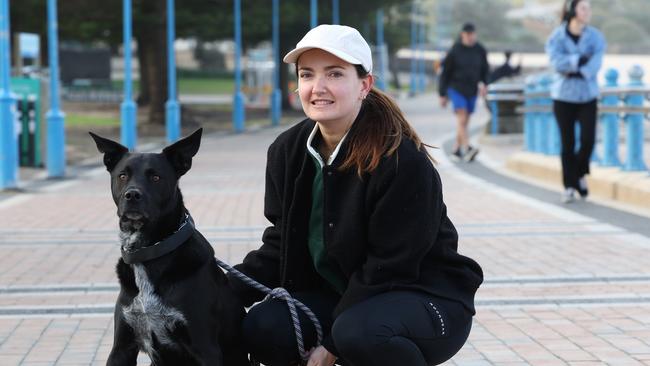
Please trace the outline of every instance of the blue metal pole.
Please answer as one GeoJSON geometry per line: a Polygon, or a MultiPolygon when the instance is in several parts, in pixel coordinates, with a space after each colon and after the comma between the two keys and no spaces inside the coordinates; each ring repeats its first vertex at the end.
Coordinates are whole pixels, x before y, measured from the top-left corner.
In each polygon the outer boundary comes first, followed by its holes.
{"type": "Polygon", "coordinates": [[[0,0],[0,189],[15,188],[17,187],[18,172],[17,137],[15,133],[15,119],[13,109],[15,101],[11,94],[10,87],[10,37],[9,0],[0,0]]]}
{"type": "MultiPolygon", "coordinates": [[[[601,162],[601,166],[611,166],[620,167],[621,165],[618,155],[618,148],[619,131],[618,126],[619,118],[618,113],[601,113],[601,121],[603,125],[603,158],[601,162]]],[[[613,88],[618,86],[618,72],[614,69],[608,69],[605,75],[606,82],[605,86],[613,88]]],[[[601,104],[604,106],[617,106],[619,103],[619,99],[618,95],[606,95],[601,98],[601,104]]]]}
{"type": "Polygon", "coordinates": [[[281,114],[281,103],[282,97],[280,85],[280,69],[282,66],[282,62],[280,61],[279,40],[279,0],[273,0],[272,9],[272,32],[273,54],[274,65],[273,78],[273,89],[271,97],[271,120],[273,126],[277,126],[280,124],[281,114]]]}
{"type": "Polygon", "coordinates": [[[498,107],[498,102],[497,100],[493,100],[488,103],[490,103],[491,115],[491,135],[495,136],[498,135],[499,131],[498,107]]]}
{"type": "Polygon", "coordinates": [[[132,75],[131,64],[132,54],[131,50],[132,38],[132,9],[131,0],[123,0],[123,37],[124,59],[124,99],[121,105],[121,138],[122,144],[131,150],[135,150],[137,137],[136,120],[136,105],[133,100],[132,85],[132,75]]]}
{"type": "Polygon", "coordinates": [[[168,99],[166,103],[166,116],[167,138],[167,143],[172,143],[180,138],[180,107],[177,98],[177,89],[176,68],[174,42],[175,40],[175,0],[167,0],[167,37],[168,59],[168,99]]]}
{"type": "Polygon", "coordinates": [[[340,24],[340,17],[339,0],[332,0],[332,24],[340,24]]]}
{"type": "Polygon", "coordinates": [[[418,89],[420,93],[424,93],[426,85],[425,68],[425,64],[426,60],[424,52],[424,47],[426,35],[426,25],[424,22],[420,22],[419,25],[419,48],[418,46],[420,56],[418,64],[418,89]]]}
{"type": "Polygon", "coordinates": [[[384,29],[383,25],[384,21],[384,16],[383,9],[378,9],[376,13],[376,36],[377,42],[376,46],[377,52],[377,72],[376,85],[378,89],[382,90],[382,91],[386,89],[385,79],[384,56],[385,49],[384,40],[384,29]]]}
{"type": "Polygon", "coordinates": [[[416,10],[417,10],[415,1],[412,2],[411,25],[411,60],[410,83],[410,95],[413,96],[417,93],[417,77],[416,73],[417,67],[416,53],[417,49],[417,33],[416,10]]]}
{"type": "Polygon", "coordinates": [[[58,52],[58,31],[57,8],[56,0],[48,0],[47,4],[48,26],[48,46],[50,77],[50,110],[46,113],[47,127],[47,159],[46,163],[48,172],[48,177],[52,178],[57,177],[63,177],[65,174],[65,150],[64,113],[60,110],[59,101],[59,75],[58,52]]]}
{"type": "Polygon", "coordinates": [[[235,132],[243,132],[244,130],[245,113],[244,104],[244,96],[241,90],[242,79],[241,60],[242,41],[241,32],[241,0],[234,0],[234,19],[235,47],[235,86],[233,106],[233,126],[235,132]]]}
{"type": "MultiPolygon", "coordinates": [[[[534,125],[534,113],[530,111],[526,111],[524,115],[524,149],[531,152],[534,151],[535,132],[534,125]]],[[[532,107],[534,104],[534,98],[533,98],[527,94],[535,92],[535,76],[531,75],[526,78],[525,83],[525,89],[524,94],[525,98],[524,105],[526,107],[532,107]]]]}
{"type": "Polygon", "coordinates": [[[318,0],[311,0],[310,7],[310,24],[311,28],[315,28],[318,24],[318,0]]]}
{"type": "Polygon", "coordinates": [[[542,153],[549,155],[552,155],[552,146],[554,141],[552,119],[553,113],[551,109],[552,104],[552,100],[550,96],[550,86],[552,82],[551,75],[545,74],[540,79],[540,89],[546,93],[545,96],[539,99],[539,105],[548,106],[549,110],[540,113],[540,120],[539,122],[541,127],[542,141],[540,148],[542,153]]]}
{"type": "MultiPolygon", "coordinates": [[[[643,155],[644,133],[643,129],[644,117],[643,113],[628,113],[625,119],[627,126],[626,142],[627,144],[627,157],[623,169],[627,171],[642,171],[647,169],[643,160],[643,155]]],[[[630,86],[634,87],[643,86],[643,80],[644,70],[639,66],[633,66],[629,72],[630,86]]],[[[625,106],[642,107],[644,102],[644,97],[643,93],[630,93],[625,98],[625,106]]]]}

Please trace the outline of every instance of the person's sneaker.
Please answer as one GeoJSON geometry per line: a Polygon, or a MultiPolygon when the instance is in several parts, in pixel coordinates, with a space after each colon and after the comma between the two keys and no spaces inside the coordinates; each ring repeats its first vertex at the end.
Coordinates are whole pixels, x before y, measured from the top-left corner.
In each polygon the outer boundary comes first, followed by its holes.
{"type": "Polygon", "coordinates": [[[566,188],[561,194],[561,202],[564,203],[570,203],[575,201],[575,196],[576,190],[573,188],[566,188]]]}
{"type": "Polygon", "coordinates": [[[463,160],[463,154],[461,149],[459,148],[458,147],[450,156],[451,160],[455,162],[459,162],[463,160]]]}
{"type": "Polygon", "coordinates": [[[468,146],[467,152],[466,152],[464,156],[464,160],[467,162],[472,162],[475,158],[479,151],[478,149],[472,146],[468,146]]]}
{"type": "Polygon", "coordinates": [[[588,195],[588,188],[587,181],[585,176],[583,176],[579,179],[578,184],[578,188],[577,190],[579,194],[582,199],[586,199],[588,195]]]}

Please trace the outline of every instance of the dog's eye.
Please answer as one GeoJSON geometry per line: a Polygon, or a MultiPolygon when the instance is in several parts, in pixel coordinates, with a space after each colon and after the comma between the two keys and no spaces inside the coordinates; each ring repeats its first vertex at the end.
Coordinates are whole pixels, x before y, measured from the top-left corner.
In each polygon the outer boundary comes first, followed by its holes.
{"type": "Polygon", "coordinates": [[[127,179],[127,175],[123,173],[124,174],[120,174],[119,177],[119,179],[122,181],[126,181],[127,179]]]}
{"type": "Polygon", "coordinates": [[[160,180],[160,176],[156,175],[152,175],[151,178],[152,181],[154,182],[158,182],[160,180]]]}

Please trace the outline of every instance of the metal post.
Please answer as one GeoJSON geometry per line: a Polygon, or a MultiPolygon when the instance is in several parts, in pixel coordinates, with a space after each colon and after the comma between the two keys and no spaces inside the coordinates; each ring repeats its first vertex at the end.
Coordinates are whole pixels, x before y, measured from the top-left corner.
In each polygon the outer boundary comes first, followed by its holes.
{"type": "MultiPolygon", "coordinates": [[[[530,111],[526,111],[524,115],[524,147],[526,151],[534,151],[535,132],[534,125],[534,113],[530,111]]],[[[535,90],[535,81],[536,77],[532,75],[526,78],[525,83],[525,89],[524,94],[525,98],[524,105],[526,107],[532,107],[534,104],[534,99],[527,94],[533,93],[535,90]]]]}
{"type": "Polygon", "coordinates": [[[50,110],[46,113],[47,127],[47,158],[46,162],[48,173],[48,177],[52,178],[65,176],[65,147],[64,114],[60,109],[59,102],[59,74],[58,51],[58,31],[57,8],[56,0],[48,0],[47,5],[48,27],[48,47],[50,78],[50,110]]]}
{"type": "Polygon", "coordinates": [[[340,17],[339,0],[332,0],[332,24],[340,24],[340,17]]]}
{"type": "Polygon", "coordinates": [[[11,94],[10,87],[10,71],[11,65],[10,56],[10,37],[9,0],[0,0],[0,189],[17,188],[18,173],[17,138],[15,131],[15,119],[13,111],[15,101],[11,94]]]}
{"type": "MultiPolygon", "coordinates": [[[[627,125],[626,144],[627,142],[627,157],[622,170],[631,171],[642,171],[647,169],[643,160],[643,155],[644,133],[643,129],[644,117],[643,113],[628,113],[625,118],[627,125]]],[[[643,80],[644,70],[637,65],[632,67],[629,71],[630,86],[634,87],[643,86],[643,80]]],[[[641,93],[630,93],[625,98],[625,106],[639,107],[643,106],[645,96],[641,93]]]]}
{"type": "Polygon", "coordinates": [[[424,47],[426,36],[426,25],[424,21],[419,23],[419,41],[418,48],[419,52],[418,73],[418,89],[421,94],[425,91],[426,83],[425,65],[426,61],[424,47]]]}
{"type": "Polygon", "coordinates": [[[176,68],[174,42],[175,42],[175,4],[174,0],[167,0],[167,36],[168,58],[168,99],[166,103],[166,116],[167,138],[167,143],[172,143],[180,138],[180,107],[177,98],[177,89],[176,68]]]}
{"type": "MultiPolygon", "coordinates": [[[[621,165],[618,155],[618,143],[619,135],[618,122],[619,118],[618,113],[601,113],[601,121],[603,125],[603,158],[601,162],[601,166],[611,166],[620,167],[621,165]]],[[[618,77],[619,75],[616,69],[608,69],[605,75],[606,82],[605,86],[613,88],[618,86],[618,77]]],[[[601,104],[604,106],[617,106],[619,103],[619,95],[606,95],[601,98],[601,104]]]]}
{"type": "Polygon", "coordinates": [[[310,26],[311,28],[315,28],[318,24],[318,0],[311,0],[310,5],[310,26]]]}
{"type": "Polygon", "coordinates": [[[241,32],[241,0],[234,0],[234,19],[235,47],[235,86],[233,106],[233,126],[235,132],[244,132],[244,126],[245,114],[244,105],[244,96],[241,90],[242,79],[241,60],[242,41],[241,32]]]}
{"type": "Polygon", "coordinates": [[[283,65],[280,59],[279,42],[279,0],[273,0],[272,7],[272,32],[273,54],[274,67],[273,76],[273,89],[271,97],[271,120],[273,126],[277,126],[280,124],[281,112],[281,101],[282,97],[280,85],[280,69],[283,65]]]}
{"type": "Polygon", "coordinates": [[[488,103],[490,103],[491,117],[491,135],[494,136],[498,135],[499,131],[498,106],[498,102],[497,100],[493,100],[488,103]]]}
{"type": "Polygon", "coordinates": [[[377,73],[376,84],[377,88],[383,91],[386,87],[385,81],[386,73],[385,75],[384,58],[385,47],[384,40],[384,29],[383,25],[384,21],[384,16],[383,9],[379,8],[376,13],[376,37],[377,41],[376,45],[377,55],[377,73]]]}
{"type": "Polygon", "coordinates": [[[122,144],[131,150],[135,150],[137,137],[136,120],[136,105],[133,100],[132,85],[132,75],[131,64],[132,54],[131,50],[132,38],[132,11],[131,0],[123,0],[123,37],[124,59],[124,98],[121,104],[121,140],[122,144]]]}
{"type": "Polygon", "coordinates": [[[415,0],[413,0],[412,4],[411,17],[411,60],[410,83],[410,95],[413,96],[417,93],[417,77],[416,73],[417,63],[416,57],[417,41],[417,32],[416,11],[417,9],[415,0]]]}
{"type": "Polygon", "coordinates": [[[540,98],[538,104],[549,108],[549,110],[540,113],[539,122],[541,129],[540,131],[542,136],[541,141],[540,152],[548,155],[552,155],[552,147],[554,142],[553,127],[553,113],[551,108],[552,104],[552,100],[550,96],[550,88],[552,81],[551,75],[545,74],[539,79],[540,86],[540,90],[546,92],[545,96],[540,98]]]}

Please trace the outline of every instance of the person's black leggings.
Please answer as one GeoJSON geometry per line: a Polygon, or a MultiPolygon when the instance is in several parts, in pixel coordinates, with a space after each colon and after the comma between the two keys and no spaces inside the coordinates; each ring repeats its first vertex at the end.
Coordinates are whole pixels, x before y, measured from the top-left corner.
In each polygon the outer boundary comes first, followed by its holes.
{"type": "MultiPolygon", "coordinates": [[[[449,359],[461,349],[469,336],[473,316],[461,303],[423,293],[407,291],[394,291],[378,295],[353,306],[341,314],[332,322],[331,313],[338,300],[338,295],[322,292],[296,293],[292,295],[310,308],[322,323],[325,335],[331,334],[335,349],[329,349],[339,357],[337,364],[348,366],[403,365],[416,366],[437,365],[449,359]]],[[[245,342],[252,357],[266,366],[276,366],[299,365],[299,358],[294,333],[286,303],[276,300],[267,300],[252,307],[244,320],[243,331],[245,342]]],[[[307,350],[314,346],[316,337],[314,327],[305,315],[299,310],[305,346],[307,350]]]]}
{"type": "Polygon", "coordinates": [[[553,111],[559,127],[561,138],[561,156],[563,179],[564,188],[573,188],[578,189],[578,180],[583,176],[589,173],[589,165],[595,142],[596,130],[597,108],[597,100],[593,100],[585,103],[571,103],[554,100],[553,105],[553,111]],[[580,126],[580,148],[576,153],[575,149],[575,124],[577,121],[580,126]]]}

